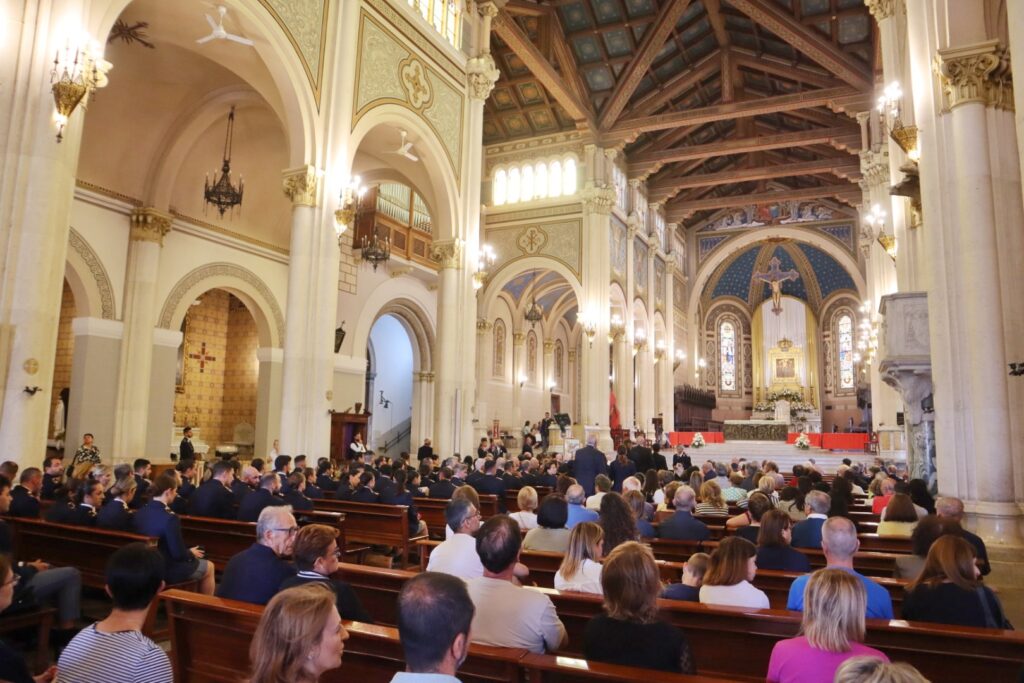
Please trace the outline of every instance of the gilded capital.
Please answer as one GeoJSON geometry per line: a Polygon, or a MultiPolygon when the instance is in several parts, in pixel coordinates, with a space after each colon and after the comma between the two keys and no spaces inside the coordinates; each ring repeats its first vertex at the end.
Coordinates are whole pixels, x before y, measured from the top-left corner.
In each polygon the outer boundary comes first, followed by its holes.
{"type": "Polygon", "coordinates": [[[587,186],[581,194],[581,200],[583,204],[585,212],[603,215],[609,215],[616,201],[616,193],[613,187],[603,187],[587,186]]]}
{"type": "Polygon", "coordinates": [[[545,340],[543,343],[543,349],[544,353],[553,353],[555,346],[555,342],[552,340],[545,340]]]}
{"type": "Polygon", "coordinates": [[[283,171],[283,191],[294,206],[306,206],[315,207],[317,203],[319,177],[314,167],[310,165],[283,171]]]}
{"type": "Polygon", "coordinates": [[[476,328],[479,334],[484,334],[490,330],[493,326],[491,322],[485,319],[480,318],[476,322],[476,328]]]}
{"type": "Polygon", "coordinates": [[[523,332],[514,332],[512,336],[513,340],[513,345],[517,346],[521,346],[524,344],[526,336],[523,332]]]}
{"type": "Polygon", "coordinates": [[[429,252],[430,259],[439,264],[441,269],[456,269],[460,267],[461,256],[462,252],[462,241],[458,238],[450,240],[435,241],[431,244],[429,252]]]}
{"type": "Polygon", "coordinates": [[[876,21],[880,22],[885,19],[891,18],[897,11],[905,11],[903,0],[864,0],[865,4],[868,8],[870,13],[875,17],[876,21]]]}
{"type": "Polygon", "coordinates": [[[978,102],[988,107],[1012,111],[1014,107],[1013,100],[1013,88],[1008,51],[1000,46],[998,40],[990,40],[976,45],[939,50],[936,59],[936,66],[944,96],[944,108],[950,110],[962,104],[978,102]]]}
{"type": "Polygon", "coordinates": [[[567,356],[568,362],[572,363],[576,361],[577,353],[575,350],[572,350],[568,351],[567,356]]]}
{"type": "Polygon", "coordinates": [[[130,241],[150,241],[162,246],[163,237],[171,230],[172,216],[150,207],[133,209],[130,218],[131,225],[130,230],[130,241]]]}

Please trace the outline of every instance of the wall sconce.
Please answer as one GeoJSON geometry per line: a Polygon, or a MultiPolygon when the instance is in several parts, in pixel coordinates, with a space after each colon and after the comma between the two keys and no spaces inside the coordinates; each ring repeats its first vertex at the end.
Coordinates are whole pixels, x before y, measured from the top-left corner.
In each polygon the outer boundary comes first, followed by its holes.
{"type": "Polygon", "coordinates": [[[547,388],[549,392],[554,393],[554,391],[556,387],[557,386],[555,381],[550,379],[547,383],[547,388]]]}
{"type": "Polygon", "coordinates": [[[528,378],[526,374],[524,373],[520,373],[518,377],[519,385],[521,389],[525,384],[528,378]]]}
{"type": "Polygon", "coordinates": [[[879,243],[894,262],[896,261],[897,249],[897,241],[895,237],[888,235],[881,231],[877,238],[878,243],[879,243]]]}
{"type": "Polygon", "coordinates": [[[493,249],[490,245],[484,244],[478,250],[476,262],[476,270],[473,276],[473,286],[474,290],[480,290],[486,283],[489,273],[489,269],[493,266],[496,261],[496,255],[493,249]]]}
{"type": "Polygon", "coordinates": [[[634,340],[633,344],[634,348],[634,355],[643,348],[646,348],[647,337],[645,329],[641,327],[634,330],[634,340]]]}
{"type": "Polygon", "coordinates": [[[42,388],[38,386],[26,386],[23,390],[23,392],[28,394],[33,397],[38,392],[42,391],[42,388]]]}
{"type": "Polygon", "coordinates": [[[613,343],[615,339],[624,334],[625,330],[625,325],[623,319],[618,314],[614,314],[611,318],[609,324],[609,330],[608,339],[609,343],[613,343]]]}
{"type": "Polygon", "coordinates": [[[667,346],[664,340],[658,340],[655,345],[654,359],[654,363],[658,363],[664,356],[666,351],[667,346]]]}
{"type": "Polygon", "coordinates": [[[340,198],[339,209],[335,211],[335,224],[339,247],[341,244],[342,235],[348,230],[357,219],[361,206],[362,197],[366,190],[360,183],[360,176],[355,176],[342,186],[340,198]]]}
{"type": "Polygon", "coordinates": [[[597,322],[594,316],[589,313],[587,313],[580,316],[578,320],[583,332],[587,338],[590,347],[592,348],[594,339],[597,332],[597,322]]]}
{"type": "Polygon", "coordinates": [[[918,135],[918,128],[913,125],[905,125],[900,118],[903,94],[900,84],[894,81],[886,86],[882,94],[877,101],[877,107],[882,125],[892,139],[904,152],[910,160],[916,164],[920,158],[920,152],[917,145],[918,135]]]}
{"type": "Polygon", "coordinates": [[[55,105],[55,122],[57,126],[57,143],[63,140],[63,131],[69,119],[79,104],[87,105],[89,96],[97,89],[104,87],[108,84],[107,73],[113,65],[102,58],[102,51],[98,43],[86,37],[83,41],[83,46],[72,47],[69,43],[64,49],[56,52],[51,75],[51,89],[55,105]]]}
{"type": "Polygon", "coordinates": [[[685,360],[686,354],[684,350],[677,348],[674,353],[674,357],[673,370],[677,369],[680,364],[685,360]]]}

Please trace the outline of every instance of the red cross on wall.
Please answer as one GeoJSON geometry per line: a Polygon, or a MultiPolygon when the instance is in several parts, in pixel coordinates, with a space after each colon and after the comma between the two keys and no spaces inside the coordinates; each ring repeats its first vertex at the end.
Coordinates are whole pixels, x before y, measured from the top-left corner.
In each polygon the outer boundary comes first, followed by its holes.
{"type": "Polygon", "coordinates": [[[199,354],[193,353],[189,354],[189,358],[199,360],[200,372],[204,374],[205,364],[208,361],[215,361],[216,358],[207,354],[206,349],[206,343],[202,341],[200,352],[199,354]]]}

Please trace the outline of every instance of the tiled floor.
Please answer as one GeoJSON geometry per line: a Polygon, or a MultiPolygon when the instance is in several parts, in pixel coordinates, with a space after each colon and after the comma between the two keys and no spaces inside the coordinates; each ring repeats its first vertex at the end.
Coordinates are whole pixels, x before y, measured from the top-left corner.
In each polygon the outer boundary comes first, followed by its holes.
{"type": "Polygon", "coordinates": [[[1018,629],[1024,628],[1024,548],[1019,547],[1013,548],[993,546],[988,546],[988,552],[993,571],[986,579],[985,583],[997,591],[1005,613],[1010,622],[1018,629]]]}

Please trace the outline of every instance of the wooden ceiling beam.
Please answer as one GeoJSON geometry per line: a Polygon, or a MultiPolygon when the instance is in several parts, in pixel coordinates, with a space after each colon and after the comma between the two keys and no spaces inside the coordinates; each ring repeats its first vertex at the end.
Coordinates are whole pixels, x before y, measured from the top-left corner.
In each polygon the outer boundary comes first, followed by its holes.
{"type": "Polygon", "coordinates": [[[610,97],[605,104],[599,123],[601,130],[611,127],[617,120],[657,54],[664,45],[676,23],[689,6],[691,0],[665,0],[654,22],[654,26],[645,32],[637,52],[620,77],[610,97]]]}
{"type": "Polygon", "coordinates": [[[842,81],[830,76],[816,73],[781,61],[767,55],[763,55],[759,58],[737,48],[733,48],[735,62],[741,67],[769,74],[790,80],[822,88],[842,86],[842,81]]]}
{"type": "Polygon", "coordinates": [[[597,130],[594,116],[586,101],[582,101],[559,75],[555,69],[544,57],[538,49],[507,12],[501,12],[493,19],[492,28],[559,103],[574,121],[584,124],[593,131],[597,130]]]}
{"type": "Polygon", "coordinates": [[[552,50],[555,61],[563,78],[576,96],[580,101],[589,103],[589,92],[567,41],[561,38],[564,34],[564,30],[557,12],[553,12],[548,19],[552,24],[553,35],[552,50]]]}
{"type": "Polygon", "coordinates": [[[869,72],[851,56],[835,46],[828,40],[807,29],[799,20],[770,0],[729,0],[731,5],[751,19],[753,23],[768,30],[847,83],[861,91],[872,91],[873,81],[869,72]]]}
{"type": "Polygon", "coordinates": [[[848,149],[858,146],[860,142],[860,131],[852,127],[838,127],[833,128],[769,135],[756,135],[751,137],[726,140],[707,144],[655,151],[634,155],[628,165],[630,177],[645,176],[657,170],[666,164],[703,158],[747,153],[762,150],[783,148],[815,144],[826,144],[848,149]]]}
{"type": "Polygon", "coordinates": [[[541,17],[549,15],[553,13],[553,9],[549,6],[536,4],[527,0],[508,0],[504,8],[510,13],[520,16],[541,17]]]}
{"type": "Polygon", "coordinates": [[[780,178],[821,173],[829,173],[843,179],[848,179],[860,171],[859,163],[852,160],[825,159],[803,162],[787,163],[740,169],[730,169],[726,171],[692,175],[648,184],[648,200],[661,202],[670,199],[683,189],[706,186],[726,185],[739,182],[780,178]]]}
{"type": "Polygon", "coordinates": [[[716,51],[709,54],[690,68],[679,73],[664,84],[662,88],[655,88],[637,100],[629,110],[629,114],[633,117],[646,115],[657,110],[685,92],[698,83],[706,79],[718,71],[721,63],[720,52],[716,51]]]}
{"type": "Polygon", "coordinates": [[[847,86],[843,86],[774,97],[740,102],[723,103],[699,109],[627,119],[617,123],[608,131],[613,134],[640,133],[720,120],[755,116],[777,112],[832,104],[840,99],[858,96],[858,92],[847,86]]]}
{"type": "Polygon", "coordinates": [[[694,212],[704,210],[712,210],[757,204],[801,200],[810,200],[828,197],[839,199],[848,202],[855,202],[860,200],[862,193],[858,185],[851,183],[796,189],[791,189],[741,195],[713,197],[682,202],[666,204],[666,222],[679,222],[690,216],[694,212]]]}

